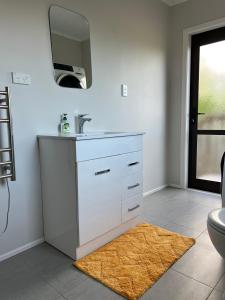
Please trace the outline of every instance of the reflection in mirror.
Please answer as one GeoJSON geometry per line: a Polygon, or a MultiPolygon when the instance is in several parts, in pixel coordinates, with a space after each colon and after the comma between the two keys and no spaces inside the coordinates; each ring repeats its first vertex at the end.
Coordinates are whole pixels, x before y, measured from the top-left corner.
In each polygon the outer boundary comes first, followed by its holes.
{"type": "Polygon", "coordinates": [[[87,19],[81,15],[57,6],[51,6],[49,15],[52,51],[52,56],[55,80],[59,86],[71,88],[87,89],[91,86],[92,82],[91,57],[90,36],[89,25],[87,19]]]}

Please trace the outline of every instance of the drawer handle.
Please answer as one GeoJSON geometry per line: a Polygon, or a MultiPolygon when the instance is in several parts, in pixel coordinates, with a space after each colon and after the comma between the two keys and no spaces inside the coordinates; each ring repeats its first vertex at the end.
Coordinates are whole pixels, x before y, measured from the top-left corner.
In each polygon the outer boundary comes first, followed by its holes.
{"type": "Polygon", "coordinates": [[[129,164],[128,163],[128,167],[135,166],[133,165],[138,165],[140,163],[137,161],[129,164]]]}
{"type": "Polygon", "coordinates": [[[141,205],[136,205],[135,207],[128,209],[128,212],[131,212],[139,208],[140,206],[141,205]]]}
{"type": "Polygon", "coordinates": [[[107,170],[104,170],[96,172],[95,173],[96,177],[98,175],[102,175],[110,172],[110,169],[105,169],[107,170]]]}
{"type": "Polygon", "coordinates": [[[135,188],[141,185],[138,183],[137,184],[130,186],[128,186],[128,190],[135,188]]]}

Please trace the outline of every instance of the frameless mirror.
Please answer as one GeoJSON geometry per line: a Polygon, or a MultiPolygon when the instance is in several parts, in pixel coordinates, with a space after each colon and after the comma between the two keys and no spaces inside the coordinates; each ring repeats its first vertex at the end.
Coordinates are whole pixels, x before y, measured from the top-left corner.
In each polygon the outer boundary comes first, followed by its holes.
{"type": "Polygon", "coordinates": [[[49,13],[49,18],[51,39],[52,51],[52,60],[53,64],[55,81],[60,86],[70,88],[88,89],[92,83],[91,53],[89,24],[86,18],[81,15],[58,6],[51,6],[49,13]]]}

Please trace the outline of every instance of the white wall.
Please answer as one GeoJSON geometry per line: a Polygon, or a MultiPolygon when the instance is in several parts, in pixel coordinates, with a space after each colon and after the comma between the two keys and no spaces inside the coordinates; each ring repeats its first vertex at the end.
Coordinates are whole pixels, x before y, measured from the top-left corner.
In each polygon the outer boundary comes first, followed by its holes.
{"type": "MultiPolygon", "coordinates": [[[[146,192],[167,183],[166,172],[166,155],[167,151],[166,136],[167,120],[166,116],[167,94],[167,37],[169,8],[158,0],[66,0],[62,1],[38,0],[13,0],[9,1],[3,0],[1,4],[0,17],[0,86],[11,85],[10,71],[19,71],[31,74],[33,83],[29,86],[12,85],[12,98],[14,125],[17,181],[10,183],[12,194],[12,202],[8,232],[0,238],[0,256],[16,248],[42,237],[43,233],[40,176],[37,143],[36,138],[37,134],[56,133],[60,113],[65,112],[73,113],[75,111],[89,113],[94,120],[85,127],[89,130],[101,129],[99,130],[145,131],[144,146],[144,191],[146,192]],[[51,4],[57,4],[85,15],[90,22],[93,70],[93,83],[91,88],[85,91],[66,89],[58,87],[53,79],[48,21],[48,9],[51,4]],[[129,88],[129,98],[123,99],[120,95],[120,83],[127,83],[129,88]]],[[[6,188],[0,185],[0,224],[2,229],[5,220],[6,208],[6,188]]]]}
{"type": "Polygon", "coordinates": [[[168,173],[169,175],[169,183],[177,185],[181,184],[180,164],[181,140],[181,116],[182,88],[182,67],[183,45],[183,30],[195,26],[211,21],[224,17],[225,17],[225,0],[189,0],[189,1],[172,8],[171,13],[172,24],[171,25],[170,48],[170,72],[169,77],[170,81],[169,83],[170,87],[169,116],[170,116],[169,123],[170,124],[169,131],[169,138],[168,142],[170,149],[168,173]]]}

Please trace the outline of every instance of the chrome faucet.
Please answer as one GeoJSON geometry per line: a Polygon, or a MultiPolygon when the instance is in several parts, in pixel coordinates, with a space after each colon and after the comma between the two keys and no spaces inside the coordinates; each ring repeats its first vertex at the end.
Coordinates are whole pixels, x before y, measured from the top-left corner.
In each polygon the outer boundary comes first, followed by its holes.
{"type": "Polygon", "coordinates": [[[80,135],[81,134],[85,131],[83,130],[84,124],[85,122],[89,122],[93,119],[89,118],[85,118],[85,116],[89,115],[87,114],[82,114],[78,115],[79,131],[80,135]]]}

